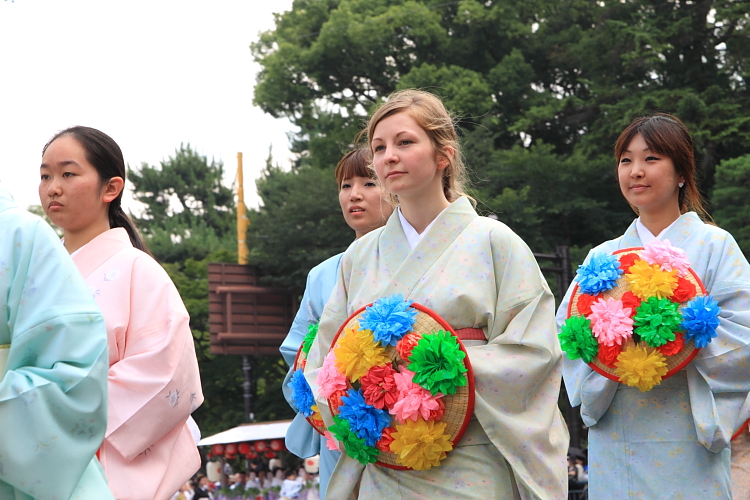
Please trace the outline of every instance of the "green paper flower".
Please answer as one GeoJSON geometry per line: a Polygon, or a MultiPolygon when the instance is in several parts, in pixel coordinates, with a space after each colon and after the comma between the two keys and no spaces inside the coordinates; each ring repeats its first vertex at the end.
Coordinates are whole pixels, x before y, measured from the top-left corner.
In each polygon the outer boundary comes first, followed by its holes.
{"type": "Polygon", "coordinates": [[[318,323],[308,325],[308,332],[305,336],[302,343],[302,353],[308,354],[313,343],[317,335],[319,323],[318,323]]]}
{"type": "Polygon", "coordinates": [[[598,345],[597,341],[594,337],[591,328],[591,322],[583,316],[572,316],[565,321],[562,327],[561,332],[558,336],[562,350],[566,353],[568,359],[573,360],[581,358],[585,363],[590,363],[597,354],[598,350],[598,345]]]}
{"type": "Polygon", "coordinates": [[[447,332],[441,330],[423,336],[412,350],[409,360],[408,369],[415,373],[413,381],[429,391],[434,395],[441,393],[445,395],[455,394],[457,387],[466,386],[467,382],[465,374],[468,370],[464,365],[465,353],[461,350],[455,337],[447,332]]]}
{"type": "Polygon", "coordinates": [[[334,423],[328,429],[337,439],[344,443],[345,448],[347,455],[357,460],[364,465],[376,462],[380,452],[376,447],[367,446],[364,439],[360,438],[354,433],[351,430],[349,421],[338,416],[334,416],[334,423]]]}
{"type": "Polygon", "coordinates": [[[634,318],[634,332],[638,334],[648,345],[655,348],[663,345],[676,339],[674,332],[680,330],[683,318],[678,308],[679,304],[673,302],[666,298],[659,299],[656,297],[651,297],[647,300],[642,302],[637,309],[634,318]]]}

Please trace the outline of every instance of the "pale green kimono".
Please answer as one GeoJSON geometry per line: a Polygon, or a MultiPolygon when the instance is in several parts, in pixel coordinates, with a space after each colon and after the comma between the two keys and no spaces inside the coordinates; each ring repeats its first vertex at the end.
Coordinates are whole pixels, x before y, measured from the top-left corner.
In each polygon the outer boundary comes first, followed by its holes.
{"type": "MultiPolygon", "coordinates": [[[[343,255],[339,273],[339,280],[321,318],[318,336],[309,354],[306,375],[315,394],[319,393],[315,379],[337,330],[352,312],[380,298],[398,293],[439,313],[454,329],[483,328],[488,341],[487,345],[467,347],[476,382],[475,418],[458,447],[437,467],[427,471],[396,471],[372,464],[364,467],[343,453],[329,483],[328,498],[434,499],[438,498],[505,499],[520,495],[524,499],[563,499],[567,497],[566,457],[569,434],[557,406],[561,377],[561,352],[556,338],[553,298],[533,256],[523,241],[503,224],[477,215],[468,199],[462,197],[441,213],[414,249],[410,249],[396,211],[384,227],[357,239],[343,255]]],[[[319,405],[326,416],[327,406],[319,405]]]]}
{"type": "Polygon", "coordinates": [[[52,230],[44,221],[16,207],[7,191],[0,188],[0,298],[4,318],[0,323],[0,345],[9,345],[7,364],[0,376],[0,500],[67,499],[107,500],[112,498],[102,470],[94,455],[102,441],[106,428],[107,362],[107,341],[103,318],[77,269],[52,230]]]}

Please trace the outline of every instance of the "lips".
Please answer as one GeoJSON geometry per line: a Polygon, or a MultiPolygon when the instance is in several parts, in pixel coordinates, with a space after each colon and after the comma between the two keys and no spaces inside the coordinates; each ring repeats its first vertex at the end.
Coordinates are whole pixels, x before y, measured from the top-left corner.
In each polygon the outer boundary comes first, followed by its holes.
{"type": "Polygon", "coordinates": [[[630,186],[630,189],[634,191],[641,191],[647,188],[649,186],[642,184],[637,184],[630,186]]]}
{"type": "Polygon", "coordinates": [[[397,176],[403,175],[407,172],[394,170],[394,171],[389,172],[386,176],[386,179],[389,178],[397,176]]]}
{"type": "Polygon", "coordinates": [[[53,210],[62,208],[63,206],[62,204],[56,201],[53,201],[48,204],[48,209],[53,210]]]}
{"type": "Polygon", "coordinates": [[[357,205],[350,207],[349,212],[350,213],[361,213],[365,212],[365,209],[360,206],[355,206],[357,205]]]}

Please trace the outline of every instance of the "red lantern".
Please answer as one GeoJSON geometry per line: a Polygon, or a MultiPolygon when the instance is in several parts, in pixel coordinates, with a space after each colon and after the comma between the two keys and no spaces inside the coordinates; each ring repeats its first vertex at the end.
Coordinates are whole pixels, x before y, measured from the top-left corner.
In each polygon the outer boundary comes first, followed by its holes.
{"type": "Polygon", "coordinates": [[[233,443],[231,443],[226,445],[225,451],[227,455],[236,455],[238,450],[237,449],[237,444],[233,443]]]}
{"type": "Polygon", "coordinates": [[[268,451],[265,453],[265,457],[271,459],[271,458],[275,458],[276,455],[275,454],[273,451],[268,451]]]}
{"type": "Polygon", "coordinates": [[[258,454],[252,450],[245,455],[247,459],[252,459],[250,460],[257,458],[258,454]]]}
{"type": "Polygon", "coordinates": [[[268,446],[266,442],[264,441],[257,441],[254,447],[257,452],[261,452],[261,453],[267,450],[268,446]]]}
{"type": "Polygon", "coordinates": [[[284,445],[282,441],[278,439],[277,439],[270,441],[270,447],[272,450],[277,452],[282,450],[284,445]]]}
{"type": "Polygon", "coordinates": [[[250,444],[245,442],[241,443],[240,443],[238,447],[239,453],[247,455],[251,450],[250,444]]]}
{"type": "Polygon", "coordinates": [[[210,452],[209,451],[206,455],[206,458],[209,460],[213,458],[213,454],[210,452]]]}
{"type": "Polygon", "coordinates": [[[225,450],[225,449],[224,445],[220,444],[217,444],[213,445],[211,450],[214,455],[220,456],[224,454],[225,450]]]}

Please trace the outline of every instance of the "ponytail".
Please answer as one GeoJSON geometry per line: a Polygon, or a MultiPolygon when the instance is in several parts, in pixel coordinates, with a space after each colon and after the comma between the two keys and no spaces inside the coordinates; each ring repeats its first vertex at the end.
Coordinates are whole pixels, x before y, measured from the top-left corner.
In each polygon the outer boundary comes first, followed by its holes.
{"type": "Polygon", "coordinates": [[[111,202],[109,208],[108,213],[109,223],[111,228],[121,227],[125,229],[129,237],[131,242],[134,247],[153,257],[146,244],[137,227],[130,217],[122,210],[120,200],[121,196],[111,202]]]}

